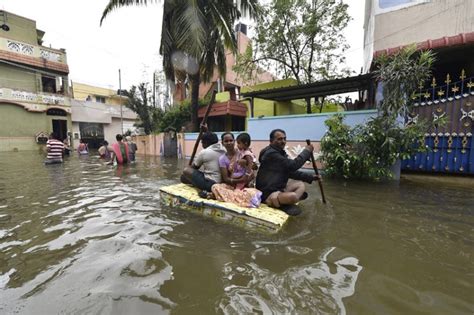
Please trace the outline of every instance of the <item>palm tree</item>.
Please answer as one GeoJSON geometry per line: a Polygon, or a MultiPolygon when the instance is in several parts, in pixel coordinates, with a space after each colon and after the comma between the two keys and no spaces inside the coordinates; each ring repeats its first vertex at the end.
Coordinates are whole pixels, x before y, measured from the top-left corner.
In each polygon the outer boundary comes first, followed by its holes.
{"type": "MultiPolygon", "coordinates": [[[[225,76],[226,64],[225,49],[229,49],[232,53],[236,54],[236,40],[233,25],[243,14],[247,14],[250,18],[255,18],[258,13],[258,0],[237,0],[238,4],[231,0],[164,0],[160,53],[163,57],[163,65],[166,78],[174,82],[176,76],[181,77],[188,76],[191,82],[192,123],[196,131],[198,124],[197,114],[198,106],[199,86],[201,82],[209,82],[213,75],[216,66],[220,76],[225,76]],[[173,64],[176,52],[180,52],[190,60],[194,60],[196,67],[196,71],[186,71],[182,69],[177,69],[173,64]]],[[[109,13],[119,7],[135,5],[144,5],[155,0],[110,0],[103,12],[101,24],[109,13]]]]}

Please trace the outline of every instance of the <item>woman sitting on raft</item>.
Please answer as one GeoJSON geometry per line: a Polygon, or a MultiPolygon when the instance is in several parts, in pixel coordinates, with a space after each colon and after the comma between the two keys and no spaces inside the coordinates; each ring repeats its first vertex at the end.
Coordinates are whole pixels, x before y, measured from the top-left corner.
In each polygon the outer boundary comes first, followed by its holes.
{"type": "Polygon", "coordinates": [[[221,135],[222,143],[227,152],[219,158],[219,162],[223,183],[219,184],[214,184],[212,187],[212,192],[216,199],[220,201],[229,202],[245,207],[257,208],[260,204],[261,200],[260,200],[262,193],[258,190],[254,188],[248,188],[247,185],[253,178],[253,174],[246,174],[246,167],[239,164],[244,164],[243,161],[239,161],[239,153],[235,148],[235,140],[233,134],[228,132],[221,135]]]}

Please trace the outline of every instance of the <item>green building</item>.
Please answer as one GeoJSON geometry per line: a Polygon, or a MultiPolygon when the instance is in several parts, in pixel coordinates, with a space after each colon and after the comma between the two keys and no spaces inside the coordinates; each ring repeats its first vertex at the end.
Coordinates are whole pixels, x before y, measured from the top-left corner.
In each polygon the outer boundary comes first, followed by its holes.
{"type": "Polygon", "coordinates": [[[42,46],[42,40],[44,32],[36,28],[36,21],[0,10],[0,59],[0,151],[12,151],[37,150],[48,134],[55,131],[61,139],[65,139],[72,128],[71,118],[70,91],[68,84],[68,77],[69,69],[67,63],[66,53],[64,49],[55,49],[42,46]]]}

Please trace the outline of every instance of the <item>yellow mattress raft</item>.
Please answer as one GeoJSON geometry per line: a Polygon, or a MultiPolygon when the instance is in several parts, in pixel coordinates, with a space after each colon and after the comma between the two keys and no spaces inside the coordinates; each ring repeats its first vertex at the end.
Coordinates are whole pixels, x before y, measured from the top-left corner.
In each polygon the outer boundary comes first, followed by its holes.
{"type": "Polygon", "coordinates": [[[279,231],[286,223],[289,217],[286,213],[277,209],[262,204],[257,208],[248,208],[239,206],[232,203],[218,201],[216,200],[204,199],[198,196],[198,192],[196,188],[185,184],[177,184],[166,186],[160,188],[160,194],[162,203],[168,206],[177,207],[204,215],[210,217],[215,218],[216,220],[230,223],[253,230],[274,233],[279,231]]]}

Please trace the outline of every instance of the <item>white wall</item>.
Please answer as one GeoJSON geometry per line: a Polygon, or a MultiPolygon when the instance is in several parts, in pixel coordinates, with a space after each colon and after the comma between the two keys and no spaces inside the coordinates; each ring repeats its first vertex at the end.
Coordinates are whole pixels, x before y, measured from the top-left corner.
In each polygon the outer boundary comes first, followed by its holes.
{"type": "MultiPolygon", "coordinates": [[[[120,118],[116,118],[112,117],[112,123],[110,124],[104,124],[104,137],[110,144],[114,142],[115,142],[116,136],[118,134],[122,134],[121,125],[121,119],[120,118]]],[[[124,118],[123,121],[123,130],[124,134],[129,129],[133,131],[135,129],[134,124],[136,119],[132,119],[134,120],[124,118]]]]}
{"type": "Polygon", "coordinates": [[[366,6],[364,50],[365,67],[369,66],[372,58],[373,52],[377,51],[425,41],[430,39],[434,39],[466,33],[474,32],[474,0],[418,0],[417,4],[406,7],[402,7],[388,12],[378,9],[379,0],[367,0],[366,6]]]}

